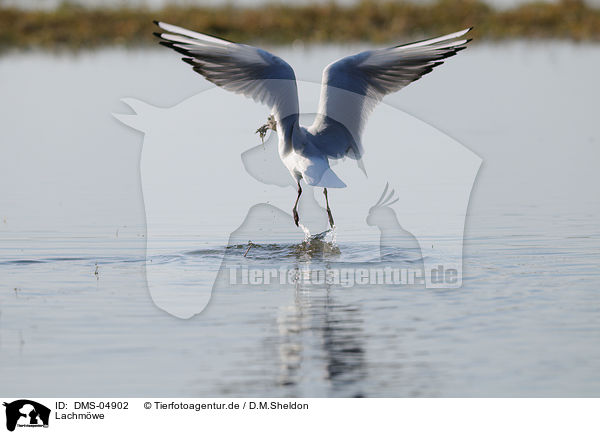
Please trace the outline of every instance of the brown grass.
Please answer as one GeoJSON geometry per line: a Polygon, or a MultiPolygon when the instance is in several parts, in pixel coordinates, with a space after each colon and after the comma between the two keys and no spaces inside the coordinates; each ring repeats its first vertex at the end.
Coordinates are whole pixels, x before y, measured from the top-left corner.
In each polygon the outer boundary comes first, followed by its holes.
{"type": "Polygon", "coordinates": [[[170,6],[157,11],[135,8],[84,8],[66,3],[53,11],[27,11],[0,6],[0,48],[27,47],[57,48],[64,47],[79,49],[113,44],[136,45],[156,43],[152,36],[155,26],[151,23],[154,18],[240,42],[252,42],[289,43],[299,39],[305,42],[338,42],[367,41],[377,43],[394,42],[411,38],[436,35],[475,25],[474,37],[479,39],[522,38],[559,38],[575,40],[600,40],[600,9],[589,8],[582,0],[564,0],[556,4],[531,3],[506,11],[498,11],[477,0],[440,0],[436,3],[425,5],[403,2],[365,0],[353,6],[345,7],[332,3],[321,5],[289,6],[277,4],[254,8],[170,6]]]}

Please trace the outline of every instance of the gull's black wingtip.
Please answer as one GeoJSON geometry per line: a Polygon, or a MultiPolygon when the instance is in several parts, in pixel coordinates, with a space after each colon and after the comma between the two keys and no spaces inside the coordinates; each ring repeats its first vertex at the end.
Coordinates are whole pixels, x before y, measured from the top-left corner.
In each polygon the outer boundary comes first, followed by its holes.
{"type": "Polygon", "coordinates": [[[154,22],[152,23],[158,26],[160,25],[160,22],[156,20],[151,21],[154,22]]]}
{"type": "Polygon", "coordinates": [[[153,35],[158,38],[162,39],[162,34],[158,32],[153,32],[153,35]]]}
{"type": "Polygon", "coordinates": [[[190,54],[186,49],[176,46],[174,42],[163,40],[162,40],[158,42],[160,43],[158,44],[165,46],[174,50],[175,51],[185,55],[189,57],[190,54]]]}

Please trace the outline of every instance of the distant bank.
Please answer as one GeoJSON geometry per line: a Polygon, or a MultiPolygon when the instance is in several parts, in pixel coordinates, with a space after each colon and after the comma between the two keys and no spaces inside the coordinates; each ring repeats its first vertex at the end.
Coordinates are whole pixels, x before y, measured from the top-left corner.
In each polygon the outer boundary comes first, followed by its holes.
{"type": "Polygon", "coordinates": [[[410,39],[440,34],[475,25],[474,35],[475,39],[544,38],[600,41],[600,8],[590,6],[580,0],[564,0],[558,3],[528,3],[506,10],[497,10],[485,3],[475,0],[440,0],[434,3],[419,5],[413,3],[367,0],[356,4],[344,5],[334,3],[291,6],[278,4],[247,7],[222,6],[204,7],[168,6],[158,10],[134,7],[108,8],[86,8],[66,3],[52,10],[24,10],[0,4],[0,49],[37,47],[48,48],[86,48],[117,44],[134,46],[154,43],[152,19],[169,22],[239,42],[260,42],[283,44],[300,40],[307,43],[320,42],[348,42],[367,41],[373,43],[399,42],[410,39]]]}

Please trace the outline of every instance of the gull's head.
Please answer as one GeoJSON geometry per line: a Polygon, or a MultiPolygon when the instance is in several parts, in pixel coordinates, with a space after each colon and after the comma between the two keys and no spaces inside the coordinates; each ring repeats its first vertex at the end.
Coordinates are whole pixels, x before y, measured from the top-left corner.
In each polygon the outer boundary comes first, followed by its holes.
{"type": "Polygon", "coordinates": [[[275,116],[271,114],[272,115],[269,115],[267,122],[268,128],[274,131],[278,131],[276,129],[277,123],[275,119],[275,116]]]}
{"type": "Polygon", "coordinates": [[[270,114],[267,120],[267,123],[258,128],[255,133],[259,134],[260,137],[264,145],[264,138],[266,134],[269,129],[274,131],[278,131],[276,129],[277,123],[275,119],[275,115],[270,114]]]}

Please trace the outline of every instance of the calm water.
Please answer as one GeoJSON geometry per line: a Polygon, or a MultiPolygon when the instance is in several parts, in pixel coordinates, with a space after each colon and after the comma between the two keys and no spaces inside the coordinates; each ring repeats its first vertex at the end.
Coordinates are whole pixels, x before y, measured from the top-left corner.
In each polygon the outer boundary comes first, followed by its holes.
{"type": "MultiPolygon", "coordinates": [[[[198,267],[221,271],[207,309],[189,320],[178,319],[156,307],[147,289],[145,261],[146,231],[139,167],[142,135],[120,124],[109,114],[128,111],[118,99],[131,96],[167,108],[208,87],[165,50],[107,50],[78,54],[12,53],[0,58],[1,83],[0,188],[0,395],[9,396],[578,396],[600,396],[600,247],[597,107],[600,46],[552,42],[473,46],[440,69],[389,99],[388,104],[423,119],[463,143],[483,159],[471,198],[465,232],[463,288],[457,289],[360,285],[227,285],[224,267],[231,263],[303,269],[370,262],[379,258],[379,249],[341,216],[333,247],[330,233],[307,248],[302,231],[279,243],[254,245],[248,252],[247,237],[232,204],[223,203],[219,221],[232,234],[225,258],[209,244],[187,249],[187,227],[164,237],[165,253],[152,258],[154,267],[166,265],[166,279],[175,281],[198,267]]],[[[322,46],[275,49],[294,66],[300,79],[318,82],[322,66],[361,47],[322,46]]],[[[384,260],[419,267],[421,253],[409,247],[384,254],[384,260]]],[[[249,115],[258,127],[265,111],[259,107],[249,115]]],[[[352,199],[339,193],[334,213],[352,199]]],[[[294,193],[281,189],[291,208],[294,193]]]]}

